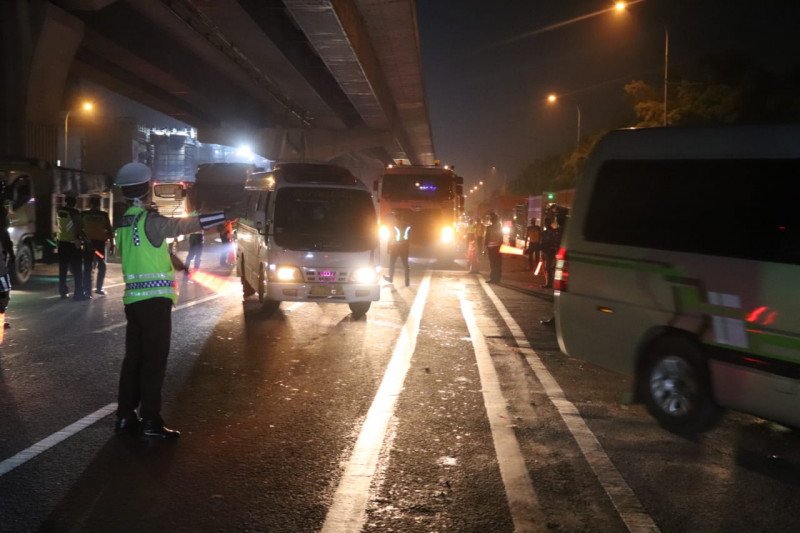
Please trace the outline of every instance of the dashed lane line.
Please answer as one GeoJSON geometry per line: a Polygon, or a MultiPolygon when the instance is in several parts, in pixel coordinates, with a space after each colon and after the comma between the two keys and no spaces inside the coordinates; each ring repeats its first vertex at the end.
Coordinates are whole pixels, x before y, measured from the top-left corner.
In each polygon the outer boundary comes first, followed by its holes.
{"type": "Polygon", "coordinates": [[[471,304],[465,300],[463,293],[459,296],[461,308],[472,342],[477,363],[483,397],[499,468],[516,533],[542,531],[547,530],[546,519],[539,506],[538,499],[532,483],[517,439],[513,429],[509,425],[510,418],[507,408],[507,403],[502,393],[498,376],[491,358],[486,340],[477,323],[471,304]]]}
{"type": "Polygon", "coordinates": [[[542,385],[548,397],[556,408],[579,447],[584,457],[630,532],[658,532],[659,529],[640,503],[637,497],[616,468],[595,436],[588,427],[574,404],[567,399],[565,394],[529,343],[522,330],[502,302],[484,280],[480,279],[481,286],[496,308],[511,332],[520,351],[542,385]]]}
{"type": "Polygon", "coordinates": [[[89,415],[36,443],[28,448],[5,460],[0,463],[0,477],[11,471],[79,432],[115,411],[117,406],[117,403],[111,403],[89,415]]]}
{"type": "Polygon", "coordinates": [[[389,425],[414,353],[422,314],[430,288],[431,274],[428,270],[420,285],[415,299],[399,337],[379,388],[362,426],[356,443],[336,492],[322,528],[322,533],[353,533],[360,532],[366,520],[366,508],[369,498],[369,489],[376,471],[379,454],[386,439],[389,425]]]}

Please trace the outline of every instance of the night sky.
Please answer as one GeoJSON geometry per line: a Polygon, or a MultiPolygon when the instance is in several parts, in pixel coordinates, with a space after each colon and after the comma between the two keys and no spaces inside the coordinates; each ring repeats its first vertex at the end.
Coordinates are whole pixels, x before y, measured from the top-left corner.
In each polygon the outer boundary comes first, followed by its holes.
{"type": "Polygon", "coordinates": [[[537,30],[612,7],[611,1],[577,0],[417,0],[425,82],[435,151],[443,164],[454,164],[469,186],[481,179],[495,180],[496,185],[516,177],[525,164],[536,158],[569,150],[576,143],[577,107],[581,109],[582,135],[631,124],[635,117],[622,87],[632,79],[642,79],[660,88],[663,82],[664,28],[669,30],[670,76],[676,77],[710,54],[739,51],[776,73],[800,63],[800,1],[794,0],[645,0],[631,5],[621,14],[611,11],[531,36],[537,30]],[[545,104],[545,96],[552,91],[562,96],[556,107],[545,104]]]}

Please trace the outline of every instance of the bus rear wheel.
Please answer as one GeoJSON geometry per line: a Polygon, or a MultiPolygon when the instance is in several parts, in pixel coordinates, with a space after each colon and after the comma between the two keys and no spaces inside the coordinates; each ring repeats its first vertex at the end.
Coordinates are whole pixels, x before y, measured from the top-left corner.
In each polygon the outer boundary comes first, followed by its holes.
{"type": "Polygon", "coordinates": [[[721,410],[714,401],[708,369],[707,359],[698,345],[690,339],[680,336],[665,336],[654,341],[646,353],[638,380],[639,396],[644,401],[648,411],[664,428],[676,434],[689,435],[707,430],[719,420],[721,410]]]}

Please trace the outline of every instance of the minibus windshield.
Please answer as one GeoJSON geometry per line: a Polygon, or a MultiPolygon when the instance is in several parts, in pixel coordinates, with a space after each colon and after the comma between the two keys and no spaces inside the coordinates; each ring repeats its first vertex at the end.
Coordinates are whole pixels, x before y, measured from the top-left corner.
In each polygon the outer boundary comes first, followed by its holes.
{"type": "Polygon", "coordinates": [[[275,205],[274,239],[277,245],[292,250],[352,252],[368,250],[376,246],[377,236],[377,224],[375,211],[370,194],[362,190],[335,188],[323,188],[289,187],[278,190],[275,205]]]}

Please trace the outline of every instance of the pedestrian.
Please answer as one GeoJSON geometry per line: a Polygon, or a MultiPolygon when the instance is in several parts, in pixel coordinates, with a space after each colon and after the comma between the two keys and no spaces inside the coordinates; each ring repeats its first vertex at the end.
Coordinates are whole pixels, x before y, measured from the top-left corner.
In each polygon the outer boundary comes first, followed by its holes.
{"type": "MultiPolygon", "coordinates": [[[[189,249],[184,264],[184,275],[187,276],[191,273],[190,264],[194,261],[194,270],[200,270],[201,260],[204,244],[204,232],[200,231],[200,232],[191,233],[188,237],[188,241],[189,249]]],[[[191,216],[199,215],[199,211],[202,210],[203,204],[199,202],[196,210],[192,211],[191,216]]]]}
{"type": "Polygon", "coordinates": [[[76,209],[77,199],[73,194],[67,193],[64,198],[64,205],[57,209],[57,249],[59,257],[59,290],[61,298],[65,299],[69,297],[69,291],[67,283],[67,270],[72,274],[74,281],[74,288],[73,299],[77,301],[90,299],[84,290],[81,264],[82,260],[82,246],[85,239],[82,228],[81,213],[76,209]]]}
{"type": "Polygon", "coordinates": [[[392,284],[395,268],[396,258],[400,258],[404,268],[405,284],[407,288],[410,284],[409,245],[409,239],[412,228],[401,211],[393,213],[393,221],[392,236],[389,245],[390,262],[389,267],[389,275],[383,278],[392,284]]]}
{"type": "Polygon", "coordinates": [[[219,262],[220,266],[228,266],[235,263],[235,257],[232,257],[233,245],[233,222],[228,220],[218,226],[219,235],[222,245],[222,249],[219,256],[219,262]]]}
{"type": "Polygon", "coordinates": [[[557,217],[545,218],[546,229],[542,235],[541,248],[542,257],[545,268],[545,283],[541,286],[544,288],[552,288],[556,265],[556,257],[560,244],[562,231],[558,221],[557,217]]]}
{"type": "Polygon", "coordinates": [[[525,254],[528,258],[529,270],[533,271],[538,263],[540,258],[541,236],[541,228],[538,224],[536,219],[532,218],[527,228],[525,254]]]}
{"type": "Polygon", "coordinates": [[[489,216],[489,220],[490,224],[486,227],[484,239],[485,247],[485,251],[488,257],[490,265],[490,273],[488,283],[496,284],[500,282],[502,274],[502,258],[500,250],[503,241],[502,226],[498,215],[493,210],[489,216]]]}
{"type": "Polygon", "coordinates": [[[99,295],[107,294],[103,288],[106,271],[107,242],[110,243],[110,253],[114,253],[114,234],[108,213],[101,209],[101,196],[92,196],[89,201],[90,209],[83,212],[81,216],[83,232],[87,239],[83,252],[83,288],[86,296],[91,297],[90,293],[92,285],[92,272],[96,263],[97,267],[97,274],[94,292],[99,295]]]}
{"type": "Polygon", "coordinates": [[[470,274],[479,274],[478,252],[477,239],[474,232],[470,231],[467,236],[467,260],[470,274]]]}
{"type": "Polygon", "coordinates": [[[8,329],[10,325],[5,318],[5,316],[10,300],[11,282],[9,274],[9,265],[13,265],[15,260],[14,247],[8,232],[9,224],[5,202],[5,180],[0,180],[0,321],[2,321],[2,329],[8,329]]]}
{"type": "Polygon", "coordinates": [[[170,346],[172,308],[178,298],[174,271],[166,239],[212,227],[224,222],[226,215],[222,212],[179,218],[168,218],[147,209],[152,199],[151,171],[145,164],[129,162],[118,171],[116,182],[129,204],[116,231],[116,243],[120,250],[125,288],[123,300],[127,322],[125,352],[120,374],[118,400],[114,433],[119,434],[136,434],[145,439],[173,440],[179,437],[180,433],[165,426],[161,414],[161,394],[170,346]]]}

